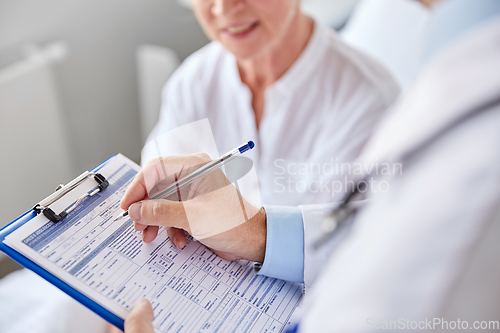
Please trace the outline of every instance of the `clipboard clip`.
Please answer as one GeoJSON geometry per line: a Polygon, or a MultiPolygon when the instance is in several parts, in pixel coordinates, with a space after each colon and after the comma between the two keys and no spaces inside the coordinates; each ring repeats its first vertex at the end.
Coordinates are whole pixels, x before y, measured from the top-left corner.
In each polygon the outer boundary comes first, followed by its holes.
{"type": "Polygon", "coordinates": [[[87,197],[93,196],[106,188],[109,184],[105,177],[98,173],[86,171],[69,183],[65,185],[59,185],[54,193],[35,205],[33,209],[37,214],[41,213],[51,221],[57,223],[63,219],[72,211],[87,197]],[[82,195],[75,203],[72,207],[58,214],[55,213],[49,206],[77,187],[86,180],[92,176],[98,185],[95,189],[82,195]]]}

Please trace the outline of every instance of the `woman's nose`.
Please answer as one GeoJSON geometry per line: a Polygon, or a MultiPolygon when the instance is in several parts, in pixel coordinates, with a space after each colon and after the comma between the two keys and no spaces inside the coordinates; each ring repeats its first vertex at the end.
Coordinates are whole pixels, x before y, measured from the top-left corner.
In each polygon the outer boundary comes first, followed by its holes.
{"type": "Polygon", "coordinates": [[[212,14],[215,16],[224,16],[233,14],[240,10],[244,7],[244,1],[246,0],[213,0],[212,10],[212,14]]]}

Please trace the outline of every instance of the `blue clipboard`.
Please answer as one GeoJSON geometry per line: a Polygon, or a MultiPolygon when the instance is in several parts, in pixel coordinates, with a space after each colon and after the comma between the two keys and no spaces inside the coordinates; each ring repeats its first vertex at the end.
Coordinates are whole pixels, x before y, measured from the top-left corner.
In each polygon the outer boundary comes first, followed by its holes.
{"type": "MultiPolygon", "coordinates": [[[[24,267],[32,271],[92,311],[105,320],[123,331],[124,329],[124,320],[105,308],[82,293],[72,287],[20,253],[6,245],[4,241],[7,236],[38,215],[31,209],[27,212],[8,224],[0,230],[0,250],[6,254],[12,259],[24,267]]],[[[90,171],[95,172],[102,168],[113,156],[112,156],[90,171]]]]}

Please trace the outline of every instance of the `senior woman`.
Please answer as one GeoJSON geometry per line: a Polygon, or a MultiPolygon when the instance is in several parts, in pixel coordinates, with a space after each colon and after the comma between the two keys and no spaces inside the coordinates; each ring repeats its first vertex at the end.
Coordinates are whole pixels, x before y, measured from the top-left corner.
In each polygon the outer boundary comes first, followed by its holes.
{"type": "MultiPolygon", "coordinates": [[[[390,75],[378,63],[344,44],[334,31],[315,22],[300,11],[300,0],[192,0],[193,8],[197,18],[207,35],[213,41],[187,58],[170,79],[164,89],[160,119],[148,140],[152,140],[165,132],[198,120],[208,118],[219,153],[225,152],[248,140],[256,140],[256,148],[248,155],[254,162],[258,178],[262,203],[289,205],[330,202],[345,178],[340,176],[341,167],[355,158],[369,136],[379,117],[398,95],[398,88],[390,75]]],[[[146,147],[143,151],[142,162],[158,157],[157,151],[146,147]]]]}

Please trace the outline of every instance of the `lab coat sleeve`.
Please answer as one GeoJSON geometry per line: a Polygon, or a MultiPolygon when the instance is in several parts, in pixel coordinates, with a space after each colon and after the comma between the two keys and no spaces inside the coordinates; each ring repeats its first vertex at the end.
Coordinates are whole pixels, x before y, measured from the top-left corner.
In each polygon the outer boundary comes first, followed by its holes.
{"type": "Polygon", "coordinates": [[[256,263],[255,267],[259,274],[294,282],[303,283],[304,261],[304,234],[301,208],[295,207],[265,206],[267,222],[267,234],[265,259],[262,265],[256,263]]]}
{"type": "MultiPolygon", "coordinates": [[[[322,224],[325,219],[340,202],[332,204],[318,205],[310,205],[300,206],[302,212],[304,231],[304,285],[306,290],[314,284],[317,278],[321,273],[323,269],[331,259],[333,254],[350,229],[354,216],[351,216],[347,222],[338,227],[334,234],[325,242],[320,246],[316,246],[318,241],[324,236],[322,224]]],[[[367,200],[360,200],[349,203],[359,209],[366,205],[367,200]]]]}
{"type": "Polygon", "coordinates": [[[322,229],[321,225],[328,211],[324,205],[308,205],[300,207],[302,212],[304,227],[304,280],[305,288],[310,287],[314,282],[320,273],[322,268],[325,264],[325,260],[327,260],[330,253],[328,244],[320,248],[320,251],[314,250],[313,246],[314,242],[321,238],[322,234],[322,229]]]}

